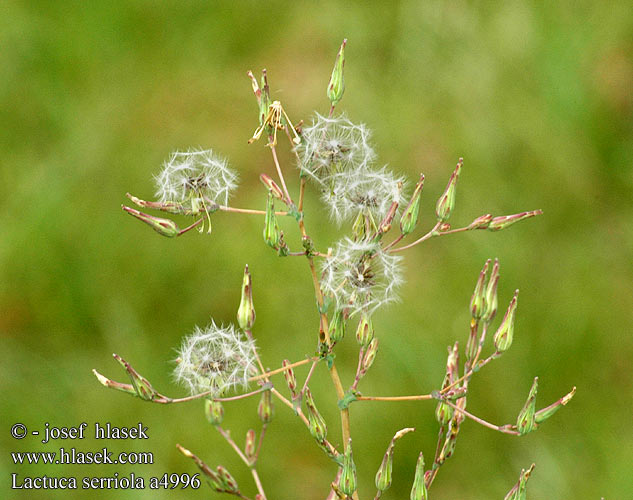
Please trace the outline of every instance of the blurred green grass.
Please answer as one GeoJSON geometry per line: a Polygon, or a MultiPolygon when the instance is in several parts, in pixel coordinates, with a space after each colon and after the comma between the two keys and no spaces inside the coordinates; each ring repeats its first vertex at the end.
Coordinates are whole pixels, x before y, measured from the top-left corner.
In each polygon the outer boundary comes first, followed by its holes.
{"type": "MultiPolygon", "coordinates": [[[[420,172],[427,174],[420,226],[432,225],[434,204],[458,156],[466,158],[453,224],[466,223],[481,213],[503,214],[541,207],[545,215],[499,233],[458,235],[430,242],[408,253],[403,301],[380,313],[374,322],[382,346],[372,374],[360,387],[367,394],[426,392],[441,382],[447,344],[466,340],[469,297],[483,260],[497,255],[501,261],[500,304],[507,303],[515,287],[522,289],[514,345],[510,352],[480,373],[473,383],[468,408],[496,423],[512,421],[523,403],[533,376],[540,376],[539,400],[546,405],[576,385],[579,391],[571,404],[534,434],[515,440],[465,422],[454,457],[440,470],[432,498],[500,499],[525,466],[538,463],[529,490],[532,498],[626,498],[630,491],[633,338],[631,298],[633,233],[631,200],[633,143],[633,18],[628,2],[470,2],[160,2],[7,2],[0,7],[0,208],[0,331],[4,361],[0,366],[0,386],[3,395],[2,474],[99,475],[134,472],[144,476],[195,469],[175,449],[175,442],[190,448],[213,465],[223,462],[251,494],[249,475],[203,419],[200,404],[158,408],[99,387],[90,369],[123,379],[110,354],[121,353],[162,391],[174,395],[169,365],[182,336],[208,320],[233,321],[243,266],[248,263],[253,273],[258,316],[256,334],[266,365],[276,368],[284,357],[296,360],[313,351],[317,318],[306,264],[299,259],[279,259],[262,244],[259,218],[215,216],[213,234],[166,241],[119,211],[128,190],[148,199],[153,191],[151,177],[172,150],[201,146],[228,156],[243,180],[235,206],[263,207],[264,196],[256,175],[272,170],[264,144],[246,145],[256,125],[256,109],[245,70],[267,68],[274,96],[282,100],[293,120],[309,119],[313,110],[326,111],[325,87],[339,42],[347,36],[346,94],[339,108],[372,128],[380,160],[415,181],[420,172]],[[10,464],[8,450],[52,449],[9,438],[8,427],[19,420],[29,427],[99,421],[131,426],[140,420],[150,427],[150,442],[108,443],[113,450],[153,450],[154,466],[15,467],[10,464]]],[[[436,431],[432,404],[356,405],[351,410],[361,496],[373,494],[373,476],[392,433],[405,425],[418,428],[397,445],[393,486],[383,498],[407,497],[418,451],[432,456],[436,431]]],[[[323,498],[335,472],[290,413],[279,407],[263,450],[261,475],[270,498],[323,498]]],[[[306,220],[319,249],[326,249],[342,233],[327,221],[314,193],[308,193],[306,220]]],[[[226,405],[227,421],[238,441],[256,421],[254,402],[226,405]]],[[[332,441],[339,442],[335,400],[325,373],[317,374],[322,387],[314,392],[330,422],[332,441]]],[[[169,491],[76,491],[75,498],[168,498],[169,491]]],[[[336,358],[347,381],[354,374],[356,354],[350,338],[336,358]]],[[[10,492],[3,481],[4,498],[67,498],[66,492],[10,492]]],[[[216,495],[203,488],[178,495],[199,498],[216,495]]],[[[294,179],[292,159],[287,150],[281,153],[294,179]]],[[[87,440],[77,447],[98,449],[100,443],[87,440]]]]}

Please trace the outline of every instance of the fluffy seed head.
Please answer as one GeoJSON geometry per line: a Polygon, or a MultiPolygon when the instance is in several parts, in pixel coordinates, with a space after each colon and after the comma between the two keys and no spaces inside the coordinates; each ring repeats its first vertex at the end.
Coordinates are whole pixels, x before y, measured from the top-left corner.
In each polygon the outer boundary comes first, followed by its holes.
{"type": "Polygon", "coordinates": [[[346,237],[338,243],[331,256],[326,259],[323,268],[322,288],[325,294],[329,296],[335,301],[337,310],[349,308],[350,316],[364,310],[370,314],[381,305],[397,300],[396,290],[403,281],[401,267],[402,257],[388,254],[382,250],[379,243],[364,240],[356,242],[346,237]]]}
{"type": "Polygon", "coordinates": [[[161,172],[155,176],[156,189],[156,197],[162,202],[173,201],[184,202],[193,197],[198,198],[204,196],[215,202],[226,205],[231,192],[237,187],[237,174],[229,168],[227,160],[217,155],[211,150],[192,150],[192,151],[172,153],[168,161],[164,163],[161,172]]]}
{"type": "Polygon", "coordinates": [[[343,115],[330,118],[325,117],[317,113],[311,126],[304,128],[302,133],[303,141],[297,148],[301,162],[299,166],[303,174],[320,184],[326,184],[332,176],[342,172],[364,168],[368,166],[375,158],[375,152],[369,143],[370,132],[363,124],[355,125],[343,115]]]}
{"type": "Polygon", "coordinates": [[[212,396],[219,396],[238,387],[246,387],[248,383],[248,378],[256,372],[255,365],[255,346],[253,341],[246,338],[233,325],[225,326],[218,326],[213,322],[204,329],[196,327],[192,334],[184,338],[178,353],[177,365],[174,374],[177,381],[187,387],[192,395],[210,391],[212,396]]]}

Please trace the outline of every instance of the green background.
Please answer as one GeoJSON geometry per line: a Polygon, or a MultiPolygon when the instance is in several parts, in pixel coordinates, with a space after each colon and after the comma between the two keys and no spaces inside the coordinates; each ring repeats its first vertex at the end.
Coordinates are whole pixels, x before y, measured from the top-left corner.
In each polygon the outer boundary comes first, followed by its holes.
{"type": "MultiPolygon", "coordinates": [[[[176,442],[193,450],[211,465],[225,464],[251,498],[255,492],[248,472],[203,417],[200,402],[168,407],[148,404],[98,385],[90,369],[125,382],[125,374],[110,356],[113,351],[125,357],[164,394],[185,395],[170,379],[177,345],[196,324],[234,321],[244,263],[252,269],[257,317],[255,332],[265,364],[272,368],[314,352],[317,321],[307,264],[302,258],[279,259],[262,241],[262,217],[216,214],[212,233],[165,240],[119,210],[128,190],[145,199],[153,195],[152,177],[173,149],[211,148],[228,158],[242,179],[233,206],[264,208],[265,192],[258,179],[259,172],[272,173],[272,162],[263,142],[246,145],[257,124],[256,106],[245,70],[267,68],[274,98],[281,100],[293,120],[309,120],[313,111],[328,112],[325,90],[338,44],[347,36],[346,93],[339,109],[371,128],[379,160],[414,182],[421,171],[426,175],[419,232],[434,224],[434,205],[459,155],[466,158],[452,222],[458,228],[482,213],[507,214],[541,207],[544,215],[498,233],[478,232],[435,239],[407,252],[402,301],[376,314],[375,327],[382,346],[373,369],[359,388],[366,395],[427,393],[441,384],[447,346],[457,339],[465,346],[469,317],[467,305],[483,260],[497,256],[501,260],[500,308],[504,308],[516,287],[521,289],[513,347],[473,379],[469,410],[498,424],[514,421],[535,375],[540,377],[539,404],[545,406],[577,385],[576,398],[536,432],[520,439],[498,434],[469,421],[464,422],[453,458],[442,468],[431,491],[431,499],[502,499],[524,467],[537,463],[529,488],[530,498],[627,498],[631,496],[633,323],[631,302],[633,227],[631,223],[633,74],[633,15],[628,1],[596,2],[369,2],[6,2],[0,7],[0,207],[1,463],[2,498],[217,498],[213,491],[9,491],[9,474],[61,476],[161,475],[165,472],[196,472],[194,464],[175,451],[176,442]],[[105,442],[113,451],[153,451],[153,466],[13,466],[9,450],[54,451],[60,446],[98,451],[105,443],[89,440],[41,445],[33,436],[18,442],[8,435],[11,424],[71,426],[83,422],[149,426],[150,441],[105,442]]],[[[350,408],[361,499],[374,497],[373,477],[393,432],[408,425],[418,429],[397,443],[392,488],[382,498],[408,498],[418,451],[433,456],[437,429],[432,402],[355,404],[350,408]]],[[[269,498],[324,499],[335,470],[291,412],[279,404],[262,451],[260,473],[269,498]]],[[[328,218],[312,189],[306,200],[306,223],[319,249],[324,251],[343,234],[328,218]]],[[[320,366],[312,384],[317,402],[328,421],[332,442],[341,444],[335,398],[326,370],[320,366]]],[[[259,429],[255,400],[225,405],[226,424],[240,444],[248,427],[259,429]]],[[[348,385],[356,365],[356,343],[351,334],[337,351],[337,366],[348,385]]],[[[279,150],[294,194],[298,175],[286,145],[279,150]]],[[[284,220],[289,246],[299,248],[296,229],[284,220]]]]}

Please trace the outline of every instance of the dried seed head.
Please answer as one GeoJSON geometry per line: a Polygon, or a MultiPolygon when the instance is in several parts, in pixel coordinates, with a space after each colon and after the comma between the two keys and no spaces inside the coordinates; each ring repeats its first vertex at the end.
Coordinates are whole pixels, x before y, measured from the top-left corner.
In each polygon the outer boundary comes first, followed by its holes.
{"type": "Polygon", "coordinates": [[[213,322],[203,330],[197,326],[192,334],[183,339],[182,345],[178,351],[178,363],[174,372],[176,380],[187,387],[192,395],[210,391],[210,397],[218,397],[230,390],[248,385],[248,378],[256,372],[255,365],[255,346],[253,341],[246,338],[233,325],[225,326],[218,326],[213,322]]]}
{"type": "Polygon", "coordinates": [[[162,170],[155,178],[157,198],[162,202],[187,202],[193,199],[202,199],[206,198],[214,202],[226,205],[232,191],[236,189],[238,176],[228,165],[227,160],[217,155],[211,150],[194,150],[186,152],[174,152],[163,166],[162,170]]]}
{"type": "Polygon", "coordinates": [[[348,308],[350,317],[365,309],[369,314],[382,305],[397,300],[396,290],[402,282],[401,257],[388,254],[382,250],[378,242],[356,241],[346,238],[339,242],[329,257],[324,261],[323,268],[322,287],[325,294],[333,299],[338,310],[348,308]]]}

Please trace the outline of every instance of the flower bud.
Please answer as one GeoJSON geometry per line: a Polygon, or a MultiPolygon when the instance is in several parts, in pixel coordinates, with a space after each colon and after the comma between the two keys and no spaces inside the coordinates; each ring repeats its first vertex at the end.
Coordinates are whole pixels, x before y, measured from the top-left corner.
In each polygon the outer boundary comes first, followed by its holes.
{"type": "Polygon", "coordinates": [[[216,401],[212,399],[207,398],[205,401],[205,415],[209,423],[216,426],[221,424],[223,420],[224,414],[223,406],[220,401],[216,401]]]}
{"type": "Polygon", "coordinates": [[[517,418],[517,429],[521,436],[530,432],[536,428],[536,423],[535,416],[536,398],[538,387],[538,377],[535,377],[526,402],[519,414],[517,418]]]}
{"type": "Polygon", "coordinates": [[[438,221],[445,222],[449,217],[454,207],[455,201],[456,186],[461,169],[463,165],[463,159],[460,158],[455,169],[452,174],[445,190],[441,197],[438,200],[436,206],[436,213],[438,221]]]}
{"type": "Polygon", "coordinates": [[[425,466],[423,454],[421,451],[416,465],[414,480],[412,488],[410,495],[410,500],[428,500],[428,493],[425,482],[424,466],[425,466]]]}
{"type": "Polygon", "coordinates": [[[535,413],[535,422],[538,424],[546,420],[550,417],[555,413],[563,406],[567,405],[574,395],[576,391],[576,387],[572,387],[574,388],[566,395],[561,398],[557,401],[547,407],[540,410],[535,413]]]}
{"type": "Polygon", "coordinates": [[[495,261],[485,292],[485,309],[482,318],[485,322],[490,323],[496,315],[498,306],[497,289],[499,278],[499,262],[497,258],[495,261]]]}
{"type": "Polygon", "coordinates": [[[340,310],[335,311],[332,317],[331,321],[329,325],[329,336],[332,343],[336,343],[342,341],[345,335],[346,323],[343,309],[338,309],[340,310]]]}
{"type": "Polygon", "coordinates": [[[494,336],[494,344],[497,352],[504,352],[511,346],[513,339],[514,322],[519,290],[517,289],[512,300],[511,301],[502,321],[494,336]]]}
{"type": "Polygon", "coordinates": [[[491,214],[484,214],[473,221],[468,227],[469,230],[476,229],[487,229],[489,225],[493,218],[491,214]]]}
{"type": "Polygon", "coordinates": [[[246,434],[245,444],[244,451],[245,456],[250,460],[254,458],[256,450],[256,435],[254,429],[249,429],[246,434]]]}
{"type": "Polygon", "coordinates": [[[272,401],[271,391],[266,389],[262,394],[258,407],[258,415],[261,421],[265,424],[269,423],[272,419],[274,414],[274,409],[272,401]]]}
{"type": "Polygon", "coordinates": [[[320,443],[325,441],[327,434],[327,426],[322,416],[316,408],[310,389],[306,387],[304,397],[307,408],[307,416],[309,424],[309,430],[312,436],[320,443]]]}
{"type": "Polygon", "coordinates": [[[425,177],[422,173],[418,182],[416,185],[410,200],[401,217],[400,224],[401,233],[406,236],[414,230],[418,221],[421,194],[424,184],[425,177]]]}
{"type": "Polygon", "coordinates": [[[345,86],[344,81],[344,76],[343,72],[345,60],[344,55],[344,49],[348,39],[344,39],[341,45],[335,61],[335,63],[327,89],[327,96],[333,106],[335,106],[341,99],[343,95],[345,86]]]}
{"type": "Polygon", "coordinates": [[[386,491],[390,487],[392,483],[392,476],[393,454],[393,447],[390,446],[387,450],[384,456],[381,464],[376,474],[375,479],[375,484],[377,489],[382,492],[386,491]]]}
{"type": "Polygon", "coordinates": [[[362,347],[367,347],[374,337],[374,331],[372,322],[371,317],[368,312],[363,311],[356,331],[356,338],[359,343],[362,347]]]}
{"type": "Polygon", "coordinates": [[[485,282],[489,265],[491,261],[488,259],[480,273],[470,303],[470,308],[471,314],[474,319],[479,320],[483,314],[486,308],[485,295],[485,282]]]}
{"type": "MultiPolygon", "coordinates": [[[[435,415],[436,419],[441,426],[446,426],[453,417],[454,410],[451,406],[441,401],[437,405],[435,415]]],[[[451,376],[447,371],[442,386],[442,390],[451,385],[451,376]]]]}
{"type": "Polygon", "coordinates": [[[252,279],[248,269],[248,265],[245,266],[241,295],[241,299],[237,314],[238,324],[242,330],[251,330],[254,324],[256,315],[253,303],[252,292],[252,279]]]}
{"type": "Polygon", "coordinates": [[[373,338],[369,344],[365,353],[363,357],[361,370],[363,375],[367,372],[372,365],[375,359],[377,353],[378,347],[378,338],[373,338]]]}
{"type": "Polygon", "coordinates": [[[487,228],[488,230],[493,231],[498,231],[504,229],[513,224],[522,220],[536,216],[542,214],[542,210],[533,210],[535,211],[522,212],[522,213],[505,216],[494,217],[487,228]]]}
{"type": "Polygon", "coordinates": [[[167,237],[174,237],[179,235],[180,231],[177,225],[171,220],[157,217],[149,215],[132,208],[126,206],[122,206],[122,209],[129,214],[147,224],[160,234],[167,237]]]}
{"type": "Polygon", "coordinates": [[[283,193],[281,189],[274,181],[271,177],[266,174],[262,173],[260,177],[261,182],[265,185],[275,198],[283,201],[284,197],[283,193]]]}
{"type": "Polygon", "coordinates": [[[223,484],[224,490],[228,493],[232,493],[234,494],[239,493],[239,488],[237,483],[233,477],[228,471],[227,469],[220,465],[216,469],[219,476],[223,484]]]}
{"type": "Polygon", "coordinates": [[[338,484],[339,488],[346,496],[352,496],[357,487],[356,468],[353,460],[351,438],[350,438],[345,449],[343,460],[342,472],[338,484]]]}
{"type": "MultiPolygon", "coordinates": [[[[283,372],[288,387],[293,396],[296,396],[297,382],[295,374],[293,368],[288,368],[283,372]]],[[[282,367],[286,367],[290,365],[290,360],[284,359],[282,363],[282,367]]]]}
{"type": "Polygon", "coordinates": [[[267,204],[265,218],[265,226],[263,236],[266,243],[273,248],[277,249],[281,238],[280,229],[278,225],[275,213],[273,193],[269,191],[267,204]]]}

